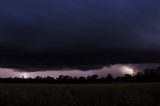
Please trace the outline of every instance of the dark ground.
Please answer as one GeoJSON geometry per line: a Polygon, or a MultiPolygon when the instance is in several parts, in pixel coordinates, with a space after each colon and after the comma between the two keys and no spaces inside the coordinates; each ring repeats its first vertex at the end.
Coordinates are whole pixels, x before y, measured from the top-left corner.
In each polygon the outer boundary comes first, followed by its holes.
{"type": "Polygon", "coordinates": [[[0,84],[0,106],[24,106],[22,105],[29,106],[160,106],[160,83],[136,83],[130,84],[124,83],[118,84],[0,84]]]}

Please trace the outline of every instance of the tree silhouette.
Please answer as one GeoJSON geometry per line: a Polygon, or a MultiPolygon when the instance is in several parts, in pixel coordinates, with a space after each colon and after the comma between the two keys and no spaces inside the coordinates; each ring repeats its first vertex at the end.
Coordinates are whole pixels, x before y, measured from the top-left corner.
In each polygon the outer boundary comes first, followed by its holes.
{"type": "Polygon", "coordinates": [[[108,74],[106,78],[107,81],[113,81],[113,78],[111,74],[108,74]]]}

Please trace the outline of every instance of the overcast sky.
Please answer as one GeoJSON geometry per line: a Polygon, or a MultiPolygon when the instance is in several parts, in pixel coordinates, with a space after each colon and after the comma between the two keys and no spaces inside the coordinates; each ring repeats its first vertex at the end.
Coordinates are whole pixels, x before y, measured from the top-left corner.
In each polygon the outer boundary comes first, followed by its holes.
{"type": "Polygon", "coordinates": [[[18,0],[4,0],[0,2],[0,50],[1,48],[0,57],[0,65],[7,67],[37,67],[46,66],[50,67],[67,66],[65,67],[84,65],[91,65],[117,63],[131,63],[160,62],[160,35],[160,0],[88,0],[24,0],[26,1],[18,0]]]}

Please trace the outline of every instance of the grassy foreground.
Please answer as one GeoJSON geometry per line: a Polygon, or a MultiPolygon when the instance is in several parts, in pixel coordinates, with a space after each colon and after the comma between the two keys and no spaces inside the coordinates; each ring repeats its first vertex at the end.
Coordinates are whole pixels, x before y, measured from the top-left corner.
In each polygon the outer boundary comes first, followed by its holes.
{"type": "Polygon", "coordinates": [[[141,83],[137,84],[79,84],[75,85],[71,84],[40,84],[0,84],[0,106],[12,106],[24,106],[22,105],[29,106],[81,106],[160,106],[160,83],[141,83]]]}

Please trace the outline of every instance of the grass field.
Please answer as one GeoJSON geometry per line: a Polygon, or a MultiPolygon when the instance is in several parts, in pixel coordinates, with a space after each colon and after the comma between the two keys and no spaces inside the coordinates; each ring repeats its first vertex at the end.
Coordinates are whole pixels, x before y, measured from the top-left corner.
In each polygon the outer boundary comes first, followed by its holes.
{"type": "Polygon", "coordinates": [[[75,85],[71,84],[40,84],[0,84],[0,106],[12,106],[24,106],[22,105],[29,106],[81,106],[160,106],[160,83],[141,83],[137,84],[79,84],[75,85]]]}

